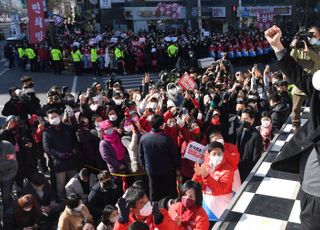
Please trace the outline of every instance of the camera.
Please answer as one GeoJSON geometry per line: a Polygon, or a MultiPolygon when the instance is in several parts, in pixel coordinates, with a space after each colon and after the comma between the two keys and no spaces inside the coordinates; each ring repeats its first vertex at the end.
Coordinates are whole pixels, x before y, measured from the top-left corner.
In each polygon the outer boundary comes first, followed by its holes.
{"type": "Polygon", "coordinates": [[[307,46],[309,43],[309,38],[310,40],[313,36],[313,34],[312,32],[308,32],[306,28],[304,27],[300,27],[297,33],[295,34],[294,39],[296,42],[292,48],[301,49],[303,49],[305,46],[304,42],[306,42],[307,46]]]}

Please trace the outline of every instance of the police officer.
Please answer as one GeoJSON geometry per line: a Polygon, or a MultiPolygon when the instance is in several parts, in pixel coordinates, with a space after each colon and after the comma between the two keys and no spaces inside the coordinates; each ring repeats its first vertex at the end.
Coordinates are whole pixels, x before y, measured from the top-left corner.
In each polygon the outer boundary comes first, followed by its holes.
{"type": "Polygon", "coordinates": [[[172,41],[171,43],[168,47],[167,50],[169,61],[169,65],[170,69],[174,68],[175,64],[177,60],[178,52],[178,48],[172,41]]]}
{"type": "Polygon", "coordinates": [[[52,62],[52,63],[55,75],[56,74],[61,74],[61,66],[62,54],[60,50],[56,47],[55,47],[50,51],[52,62]]]}
{"type": "Polygon", "coordinates": [[[37,55],[35,53],[33,48],[30,47],[32,46],[28,46],[25,50],[27,57],[29,61],[30,67],[31,72],[34,72],[35,71],[37,59],[36,60],[37,55]]]}
{"type": "Polygon", "coordinates": [[[25,47],[26,46],[22,45],[18,47],[19,63],[19,64],[21,67],[24,72],[25,70],[25,69],[27,62],[27,56],[26,52],[25,47]]]}
{"type": "Polygon", "coordinates": [[[77,75],[81,75],[81,67],[82,55],[78,47],[77,46],[73,46],[73,50],[71,52],[72,61],[74,65],[75,73],[77,75]]]}
{"type": "Polygon", "coordinates": [[[90,51],[91,56],[91,60],[93,72],[95,76],[99,75],[99,70],[97,61],[98,57],[97,51],[94,45],[92,45],[90,51]]]}
{"type": "Polygon", "coordinates": [[[115,49],[114,54],[115,52],[115,58],[117,63],[118,71],[119,74],[123,74],[124,70],[124,52],[120,49],[120,45],[118,45],[115,49]]]}

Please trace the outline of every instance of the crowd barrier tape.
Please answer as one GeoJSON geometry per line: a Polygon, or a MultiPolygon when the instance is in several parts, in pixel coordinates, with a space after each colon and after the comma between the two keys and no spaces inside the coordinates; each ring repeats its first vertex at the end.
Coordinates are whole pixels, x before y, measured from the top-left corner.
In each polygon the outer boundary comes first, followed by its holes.
{"type": "MultiPolygon", "coordinates": [[[[143,176],[148,175],[145,172],[143,173],[132,173],[128,174],[122,173],[110,173],[110,175],[118,177],[130,177],[143,176]]],[[[84,167],[92,169],[99,172],[102,172],[103,170],[96,168],[92,166],[88,165],[85,164],[84,167]]]]}

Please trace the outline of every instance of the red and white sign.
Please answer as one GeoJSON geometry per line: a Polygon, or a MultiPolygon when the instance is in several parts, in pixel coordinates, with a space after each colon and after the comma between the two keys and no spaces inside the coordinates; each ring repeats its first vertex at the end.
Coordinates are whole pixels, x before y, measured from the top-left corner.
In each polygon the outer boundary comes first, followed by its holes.
{"type": "Polygon", "coordinates": [[[193,142],[189,143],[185,152],[184,157],[185,158],[195,162],[195,163],[202,164],[204,160],[204,155],[206,148],[206,146],[204,146],[196,142],[193,142]]]}
{"type": "Polygon", "coordinates": [[[269,13],[257,12],[257,19],[258,27],[261,31],[271,27],[273,24],[273,13],[269,13]]]}
{"type": "Polygon", "coordinates": [[[29,31],[29,39],[30,44],[38,43],[44,41],[45,39],[46,32],[45,27],[44,10],[43,5],[43,0],[27,0],[27,9],[29,21],[28,27],[29,31]]]}
{"type": "Polygon", "coordinates": [[[187,72],[185,72],[178,82],[178,83],[183,89],[184,90],[192,90],[196,87],[196,83],[192,78],[187,72]]]}

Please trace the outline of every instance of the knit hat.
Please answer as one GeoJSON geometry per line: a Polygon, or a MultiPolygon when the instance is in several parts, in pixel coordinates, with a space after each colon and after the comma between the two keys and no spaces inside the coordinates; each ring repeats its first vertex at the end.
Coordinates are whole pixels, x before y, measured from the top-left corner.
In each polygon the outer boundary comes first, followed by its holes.
{"type": "Polygon", "coordinates": [[[105,130],[113,126],[112,125],[112,124],[109,120],[105,120],[99,123],[100,124],[100,128],[103,130],[105,130]]]}
{"type": "Polygon", "coordinates": [[[4,169],[5,168],[7,170],[2,170],[2,172],[0,175],[0,181],[7,181],[12,179],[16,176],[18,168],[18,164],[15,157],[15,149],[13,145],[10,142],[6,141],[2,140],[4,141],[0,141],[0,168],[4,169]]]}

